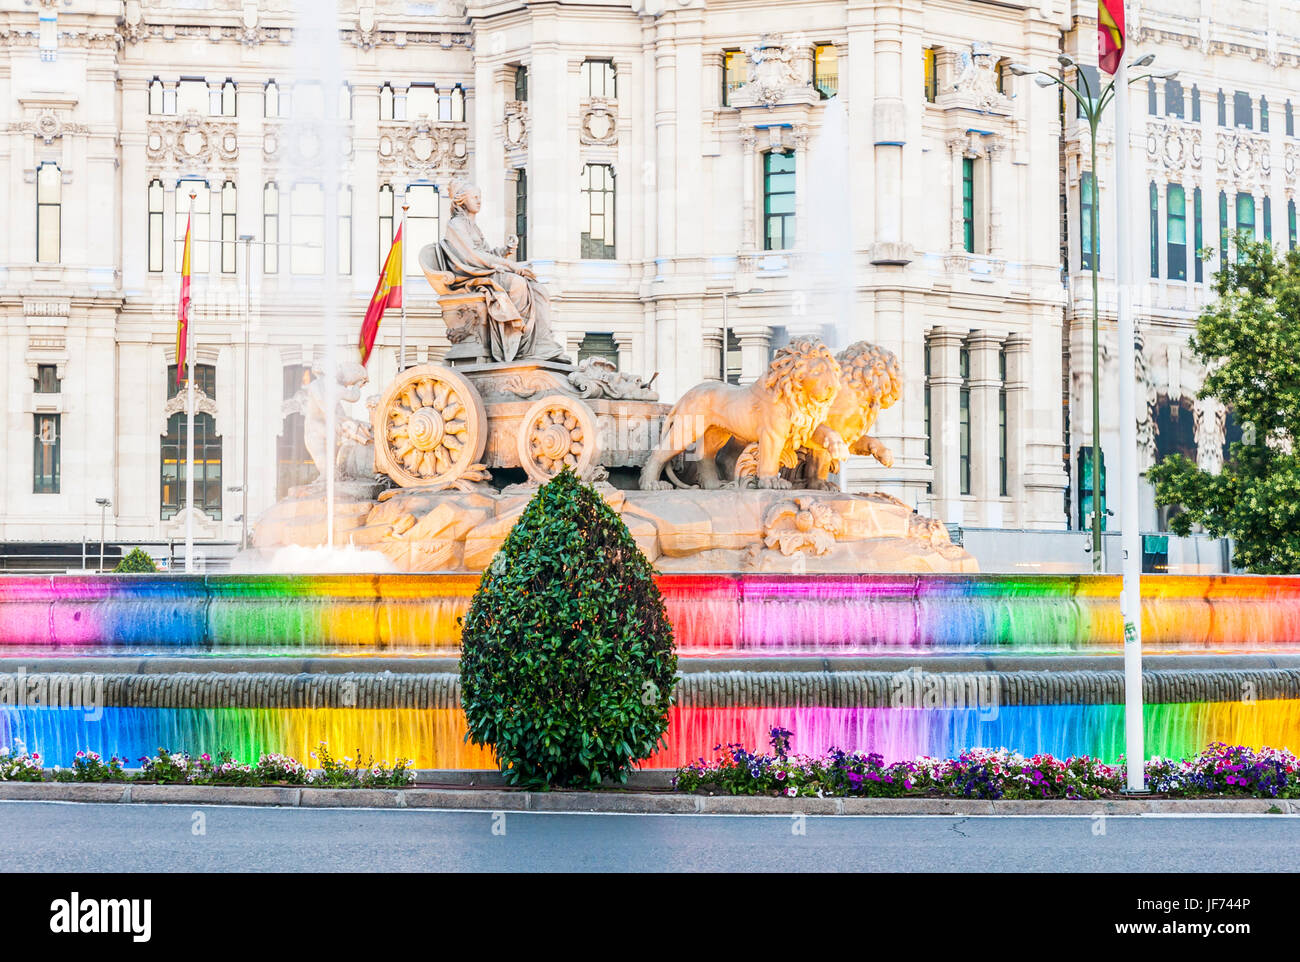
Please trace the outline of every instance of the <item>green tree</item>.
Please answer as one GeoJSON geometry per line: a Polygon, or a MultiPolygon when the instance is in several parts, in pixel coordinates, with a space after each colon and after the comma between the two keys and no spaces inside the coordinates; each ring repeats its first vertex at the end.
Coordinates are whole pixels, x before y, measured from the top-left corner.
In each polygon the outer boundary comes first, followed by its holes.
{"type": "Polygon", "coordinates": [[[1179,505],[1184,510],[1170,521],[1173,532],[1185,536],[1196,523],[1215,537],[1229,536],[1236,542],[1234,564],[1256,573],[1276,574],[1300,572],[1300,422],[1300,251],[1278,252],[1270,245],[1238,236],[1238,260],[1225,266],[1215,277],[1216,299],[1199,317],[1190,346],[1209,371],[1199,396],[1216,398],[1232,411],[1243,427],[1243,441],[1232,443],[1220,473],[1205,472],[1183,456],[1171,454],[1149,472],[1158,505],[1179,505]]]}
{"type": "Polygon", "coordinates": [[[677,666],[671,627],[650,565],[622,521],[597,492],[566,469],[535,493],[481,580],[462,627],[461,698],[468,725],[467,740],[491,746],[509,783],[530,786],[597,785],[606,779],[625,781],[632,764],[653,754],[666,731],[677,666]]]}
{"type": "Polygon", "coordinates": [[[151,556],[139,548],[135,548],[125,556],[124,556],[114,569],[114,573],[157,573],[157,568],[151,556]]]}

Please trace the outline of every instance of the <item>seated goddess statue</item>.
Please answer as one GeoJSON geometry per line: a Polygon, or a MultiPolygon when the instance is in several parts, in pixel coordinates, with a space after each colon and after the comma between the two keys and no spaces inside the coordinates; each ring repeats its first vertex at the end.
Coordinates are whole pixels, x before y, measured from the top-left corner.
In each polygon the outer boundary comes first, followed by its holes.
{"type": "Polygon", "coordinates": [[[551,335],[549,295],[528,265],[512,259],[516,245],[500,248],[489,247],[474,217],[481,208],[481,191],[473,184],[458,180],[450,185],[452,213],[442,240],[437,249],[442,268],[454,276],[451,286],[457,289],[476,289],[485,293],[488,317],[486,349],[495,362],[512,362],[526,359],[569,361],[564,349],[551,335]]]}

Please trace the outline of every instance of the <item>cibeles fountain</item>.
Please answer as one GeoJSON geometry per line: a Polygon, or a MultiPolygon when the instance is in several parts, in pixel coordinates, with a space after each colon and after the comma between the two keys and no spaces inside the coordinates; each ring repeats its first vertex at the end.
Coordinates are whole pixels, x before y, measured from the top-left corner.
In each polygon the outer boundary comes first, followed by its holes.
{"type": "Polygon", "coordinates": [[[349,417],[342,404],[360,402],[367,380],[365,368],[356,363],[337,364],[332,392],[321,369],[298,402],[307,420],[308,449],[321,474],[317,482],[296,488],[256,521],[249,565],[290,546],[313,547],[330,543],[328,503],[333,502],[333,544],[382,553],[400,571],[481,571],[488,565],[538,485],[567,467],[598,488],[660,571],[973,572],[976,560],[950,541],[946,528],[886,494],[843,493],[834,478],[849,455],[870,456],[888,467],[893,454],[870,433],[879,412],[899,400],[903,373],[895,354],[862,341],[834,353],[817,339],[797,338],[775,352],[765,376],[746,386],[707,381],[687,391],[672,408],[660,400],[652,380],[620,371],[602,357],[574,364],[552,336],[549,295],[526,264],[513,259],[513,247],[490,248],[475,221],[481,194],[468,182],[452,184],[452,214],[442,240],[419,251],[421,269],[437,294],[451,347],[441,361],[409,367],[367,401],[368,422],[349,417]],[[326,471],[334,471],[333,499],[326,499],[326,471]]]}

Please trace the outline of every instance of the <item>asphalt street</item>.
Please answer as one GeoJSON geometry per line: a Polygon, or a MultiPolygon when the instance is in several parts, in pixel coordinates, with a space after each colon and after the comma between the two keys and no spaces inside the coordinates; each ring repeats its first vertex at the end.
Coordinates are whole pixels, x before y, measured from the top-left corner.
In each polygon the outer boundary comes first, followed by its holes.
{"type": "Polygon", "coordinates": [[[616,815],[465,811],[278,808],[0,801],[0,870],[13,872],[430,871],[979,871],[983,872],[1070,871],[1220,872],[1293,871],[1300,865],[1300,827],[1295,816],[979,816],[786,816],[616,815]]]}

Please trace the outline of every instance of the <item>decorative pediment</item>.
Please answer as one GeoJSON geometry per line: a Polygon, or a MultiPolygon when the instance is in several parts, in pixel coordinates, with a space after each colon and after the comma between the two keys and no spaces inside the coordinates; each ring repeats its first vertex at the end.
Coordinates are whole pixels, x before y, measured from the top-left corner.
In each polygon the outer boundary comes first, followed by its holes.
{"type": "Polygon", "coordinates": [[[810,79],[801,76],[797,65],[794,45],[786,41],[782,34],[763,34],[758,42],[744,50],[749,60],[747,82],[739,87],[731,96],[731,105],[738,108],[755,107],[771,108],[788,103],[812,103],[820,99],[820,94],[812,87],[810,79]]]}
{"type": "Polygon", "coordinates": [[[1271,155],[1268,137],[1244,131],[1236,130],[1218,132],[1216,156],[1219,179],[1247,188],[1258,181],[1266,180],[1271,172],[1271,155]]]}
{"type": "Polygon", "coordinates": [[[62,137],[66,134],[85,134],[90,132],[89,125],[69,122],[64,119],[63,112],[50,107],[43,107],[19,121],[11,122],[6,129],[11,132],[25,132],[41,138],[46,145],[52,144],[54,140],[62,137]]]}
{"type": "Polygon", "coordinates": [[[1148,165],[1161,166],[1167,171],[1180,172],[1188,169],[1197,171],[1201,169],[1202,156],[1200,127],[1179,122],[1152,121],[1147,124],[1147,153],[1148,165]]]}
{"type": "MultiPolygon", "coordinates": [[[[166,423],[174,414],[186,414],[187,397],[188,391],[182,388],[164,404],[163,415],[164,427],[162,433],[166,434],[166,423]]],[[[215,401],[209,397],[195,385],[195,414],[204,413],[211,416],[215,419],[218,415],[218,409],[215,401]]]]}
{"type": "Polygon", "coordinates": [[[233,122],[206,119],[196,111],[190,110],[183,117],[149,120],[146,130],[146,157],[153,166],[175,166],[188,167],[215,163],[232,163],[238,158],[237,125],[233,122]]]}
{"type": "Polygon", "coordinates": [[[423,174],[452,173],[466,169],[468,160],[467,129],[463,124],[435,124],[423,117],[413,122],[388,122],[380,124],[378,152],[381,171],[390,172],[409,169],[423,174]]]}
{"type": "Polygon", "coordinates": [[[604,98],[593,98],[583,105],[580,132],[580,142],[584,145],[592,145],[611,146],[617,144],[617,101],[604,98]]]}

